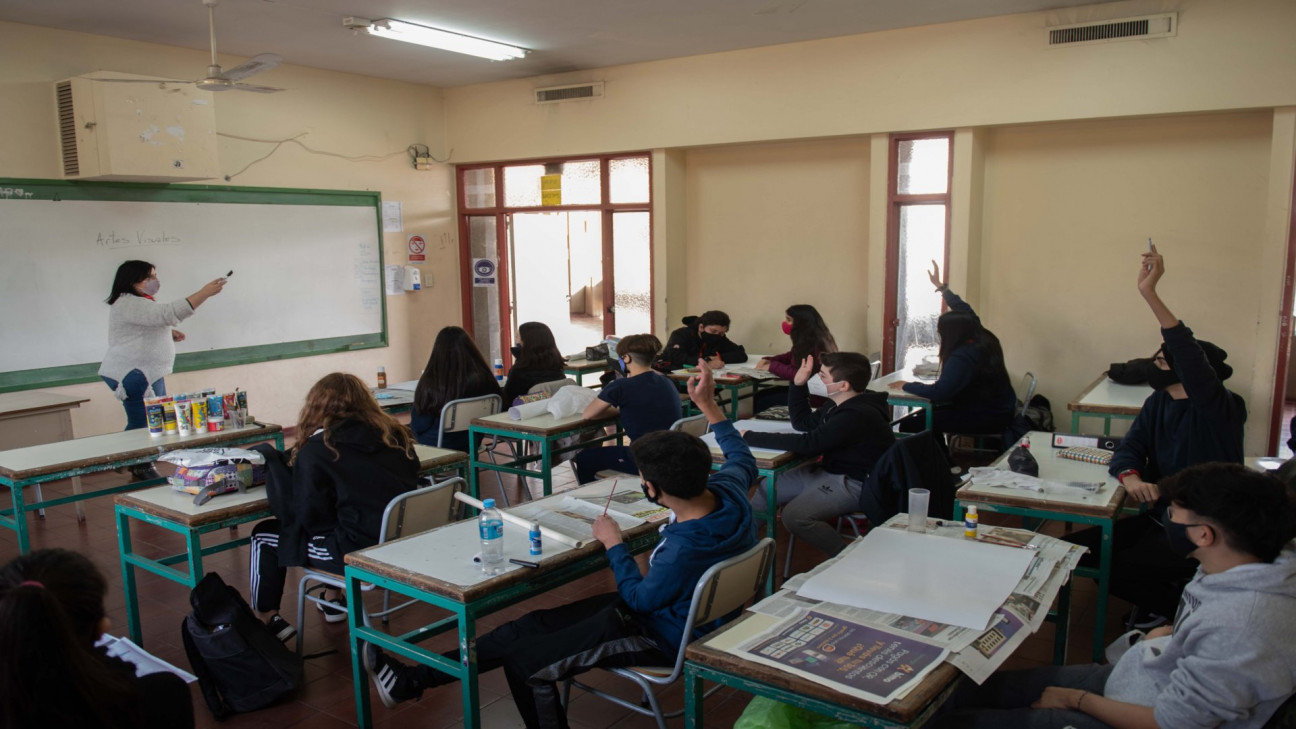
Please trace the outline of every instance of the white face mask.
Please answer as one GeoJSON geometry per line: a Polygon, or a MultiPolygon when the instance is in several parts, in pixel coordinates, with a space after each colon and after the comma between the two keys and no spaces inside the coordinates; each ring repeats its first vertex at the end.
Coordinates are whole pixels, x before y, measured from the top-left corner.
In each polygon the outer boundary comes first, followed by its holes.
{"type": "Polygon", "coordinates": [[[808,391],[812,395],[827,398],[829,394],[827,387],[822,378],[822,374],[815,374],[807,380],[808,391]]]}
{"type": "Polygon", "coordinates": [[[157,294],[160,289],[160,281],[155,278],[150,278],[141,283],[138,288],[141,293],[150,296],[157,294]]]}

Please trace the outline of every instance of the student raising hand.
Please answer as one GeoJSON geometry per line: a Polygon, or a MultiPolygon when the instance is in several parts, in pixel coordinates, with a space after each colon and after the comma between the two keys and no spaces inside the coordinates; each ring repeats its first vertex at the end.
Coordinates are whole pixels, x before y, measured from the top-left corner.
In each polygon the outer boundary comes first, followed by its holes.
{"type": "Polygon", "coordinates": [[[946,283],[942,280],[938,263],[934,260],[932,260],[932,269],[929,273],[929,279],[937,291],[943,291],[946,287],[946,283]]]}
{"type": "Polygon", "coordinates": [[[1150,245],[1151,250],[1141,255],[1138,279],[1138,288],[1141,294],[1145,295],[1155,292],[1157,283],[1165,272],[1163,256],[1157,251],[1155,245],[1150,245]]]}
{"type": "Polygon", "coordinates": [[[716,403],[714,395],[715,389],[713,376],[711,371],[706,365],[705,360],[699,359],[698,366],[698,374],[691,376],[687,382],[687,390],[690,398],[701,413],[707,416],[708,421],[712,424],[727,420],[716,403]]]}
{"type": "Polygon", "coordinates": [[[815,361],[813,355],[803,359],[800,366],[793,379],[794,384],[798,386],[805,385],[814,371],[815,365],[815,361]]]}

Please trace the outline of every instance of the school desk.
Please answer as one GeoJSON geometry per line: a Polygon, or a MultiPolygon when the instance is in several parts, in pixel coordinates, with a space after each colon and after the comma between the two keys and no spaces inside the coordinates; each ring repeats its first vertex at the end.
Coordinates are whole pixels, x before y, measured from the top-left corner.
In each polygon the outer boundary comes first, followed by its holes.
{"type": "Polygon", "coordinates": [[[916,409],[923,409],[925,416],[925,430],[931,430],[933,425],[932,402],[926,399],[906,392],[900,389],[891,389],[890,384],[897,381],[920,382],[927,384],[931,384],[936,380],[920,378],[913,373],[911,367],[874,378],[869,384],[867,389],[872,391],[886,393],[888,405],[916,409]]]}
{"type": "Polygon", "coordinates": [[[946,700],[958,685],[960,676],[958,669],[946,661],[936,667],[906,696],[886,704],[877,704],[840,692],[823,682],[815,681],[749,660],[708,644],[718,640],[744,640],[758,636],[757,621],[749,613],[692,644],[686,649],[684,675],[685,727],[692,729],[703,727],[703,680],[729,686],[757,696],[763,696],[853,725],[878,728],[921,727],[946,700]]]}
{"type": "MultiPolygon", "coordinates": [[[[1027,520],[1055,520],[1099,527],[1102,535],[1098,558],[1099,568],[1077,567],[1075,575],[1093,578],[1097,581],[1097,600],[1094,629],[1093,660],[1099,661],[1103,658],[1112,551],[1112,532],[1125,497],[1125,489],[1107,473],[1107,466],[1062,458],[1057,455],[1058,449],[1052,448],[1052,433],[1033,431],[1029,433],[1032,454],[1038,463],[1041,479],[1062,482],[1088,482],[1101,484],[1100,491],[1091,494],[1079,489],[1059,487],[1060,491],[1040,493],[1026,490],[981,488],[969,483],[958,489],[954,506],[955,519],[962,516],[961,506],[976,504],[981,513],[993,512],[1020,516],[1027,520]]],[[[1064,662],[1065,640],[1055,642],[1055,662],[1064,662]]],[[[1007,469],[1008,452],[992,463],[993,467],[1007,469]]]]}
{"type": "MultiPolygon", "coordinates": [[[[194,504],[192,494],[177,491],[167,485],[115,496],[115,508],[129,636],[136,644],[143,645],[135,575],[137,567],[192,589],[205,574],[202,565],[203,556],[218,553],[249,543],[250,537],[235,538],[205,547],[201,543],[201,535],[244,523],[262,520],[272,515],[264,486],[256,486],[243,493],[229,493],[216,496],[201,506],[194,504]],[[185,537],[185,551],[159,558],[150,558],[134,552],[131,536],[131,519],[157,526],[185,537]],[[182,562],[188,565],[187,573],[171,566],[182,562]]],[[[467,457],[464,452],[416,445],[421,475],[458,471],[461,476],[467,457]]]]}
{"type": "Polygon", "coordinates": [[[411,411],[414,397],[414,392],[410,390],[393,388],[370,388],[382,410],[392,415],[411,411]]]}
{"type": "Polygon", "coordinates": [[[24,497],[24,488],[72,477],[106,471],[132,465],[153,463],[164,453],[184,448],[223,446],[227,447],[273,440],[278,448],[283,448],[282,428],[278,425],[254,422],[242,428],[231,428],[217,432],[194,433],[186,436],[173,435],[151,436],[146,428],[75,439],[0,452],[0,484],[10,489],[13,506],[0,512],[0,525],[17,531],[20,554],[28,553],[30,547],[26,514],[43,508],[141,488],[162,483],[163,479],[134,482],[60,498],[42,499],[27,503],[24,497]]]}
{"type": "Polygon", "coordinates": [[[594,373],[600,373],[614,366],[611,359],[596,360],[592,360],[581,359],[569,360],[564,363],[563,372],[567,375],[574,377],[578,386],[583,386],[583,376],[594,373]]]}
{"type": "MultiPolygon", "coordinates": [[[[452,615],[397,636],[366,625],[362,611],[351,610],[348,620],[358,723],[363,729],[372,726],[368,675],[361,662],[361,642],[371,642],[398,656],[423,664],[460,678],[464,727],[481,727],[475,645],[477,619],[606,567],[605,548],[595,539],[578,550],[546,538],[537,569],[505,563],[505,573],[487,577],[471,559],[481,549],[476,521],[469,519],[344,556],[349,605],[362,605],[361,583],[369,583],[446,610],[452,615]],[[424,640],[450,630],[456,630],[463,662],[453,662],[418,645],[424,640]]],[[[648,522],[623,532],[623,540],[632,554],[645,551],[657,542],[660,522],[648,522]]],[[[536,561],[530,554],[526,532],[505,521],[504,557],[536,561]]],[[[564,495],[607,496],[615,483],[606,480],[588,484],[564,495]]]]}
{"type": "Polygon", "coordinates": [[[1080,433],[1079,422],[1082,417],[1102,418],[1104,422],[1104,435],[1109,435],[1112,419],[1134,420],[1137,416],[1145,400],[1154,392],[1149,385],[1124,385],[1113,382],[1104,372],[1067,405],[1072,414],[1071,432],[1080,433]]]}
{"type": "MultiPolygon", "coordinates": [[[[5,450],[69,440],[74,437],[70,411],[91,398],[67,396],[45,391],[34,390],[28,391],[0,394],[0,450],[5,450]]],[[[72,491],[75,495],[83,492],[79,475],[71,478],[72,491]]],[[[83,505],[79,501],[75,505],[78,521],[85,521],[83,505]]],[[[45,517],[42,509],[39,516],[45,517]]]]}
{"type": "Polygon", "coordinates": [[[469,489],[472,496],[479,497],[479,470],[488,470],[541,479],[543,496],[552,494],[552,456],[597,445],[609,440],[620,440],[624,433],[619,426],[616,413],[587,420],[578,415],[557,419],[550,413],[520,420],[512,420],[507,411],[472,420],[469,429],[469,489]],[[499,463],[482,459],[482,441],[487,435],[497,442],[500,438],[520,441],[516,460],[499,463]],[[562,446],[558,442],[564,438],[576,436],[587,430],[597,430],[599,435],[572,445],[562,446]],[[539,455],[525,455],[525,446],[529,443],[538,444],[539,455]],[[604,430],[607,425],[617,425],[616,431],[609,436],[604,430]],[[525,465],[538,462],[540,472],[528,470],[525,465]]]}

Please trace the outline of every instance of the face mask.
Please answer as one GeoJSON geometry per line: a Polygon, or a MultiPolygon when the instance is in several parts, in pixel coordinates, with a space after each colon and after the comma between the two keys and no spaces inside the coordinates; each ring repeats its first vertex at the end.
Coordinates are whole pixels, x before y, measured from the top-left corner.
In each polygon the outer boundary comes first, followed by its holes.
{"type": "Polygon", "coordinates": [[[1163,523],[1170,549],[1177,555],[1185,558],[1198,548],[1188,536],[1186,531],[1189,526],[1200,526],[1200,524],[1183,524],[1171,521],[1167,512],[1163,519],[1163,523]]]}
{"type": "Polygon", "coordinates": [[[660,505],[660,503],[657,499],[650,496],[648,491],[647,486],[641,483],[641,489],[646,500],[655,505],[660,505]]]}
{"type": "Polygon", "coordinates": [[[512,356],[515,361],[520,358],[522,351],[521,345],[515,344],[510,347],[510,351],[512,356]]]}
{"type": "Polygon", "coordinates": [[[782,324],[782,330],[785,335],[791,335],[792,331],[792,323],[785,321],[782,324]]]}
{"type": "Polygon", "coordinates": [[[157,294],[160,289],[160,281],[155,278],[150,278],[140,284],[138,290],[144,294],[150,296],[157,294]]]}
{"type": "Polygon", "coordinates": [[[808,390],[811,395],[827,398],[829,394],[827,386],[823,381],[821,376],[817,374],[811,376],[807,381],[808,390]]]}
{"type": "Polygon", "coordinates": [[[700,335],[701,341],[705,344],[713,345],[724,339],[724,335],[704,332],[700,335]]]}
{"type": "Polygon", "coordinates": [[[1163,370],[1154,367],[1149,373],[1148,378],[1148,383],[1154,390],[1163,390],[1170,386],[1180,382],[1180,378],[1174,370],[1163,370]]]}
{"type": "Polygon", "coordinates": [[[628,363],[623,359],[618,359],[617,361],[619,370],[623,373],[628,374],[628,363]]]}

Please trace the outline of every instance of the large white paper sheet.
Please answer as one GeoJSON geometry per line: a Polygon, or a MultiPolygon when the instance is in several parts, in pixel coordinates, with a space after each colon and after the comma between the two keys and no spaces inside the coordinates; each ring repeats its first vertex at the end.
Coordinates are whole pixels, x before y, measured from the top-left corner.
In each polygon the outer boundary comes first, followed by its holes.
{"type": "Polygon", "coordinates": [[[797,592],[807,598],[902,615],[980,630],[988,628],[994,614],[1022,578],[1034,555],[1030,550],[890,529],[874,529],[862,539],[859,546],[831,567],[807,580],[797,592]]]}
{"type": "MultiPolygon", "coordinates": [[[[748,431],[782,433],[797,433],[795,429],[790,422],[754,419],[747,419],[734,422],[735,428],[740,431],[748,431]]],[[[773,458],[786,452],[785,450],[775,449],[751,448],[753,455],[758,458],[773,458]]],[[[714,452],[719,453],[720,449],[714,432],[708,432],[700,438],[714,452]]]]}

